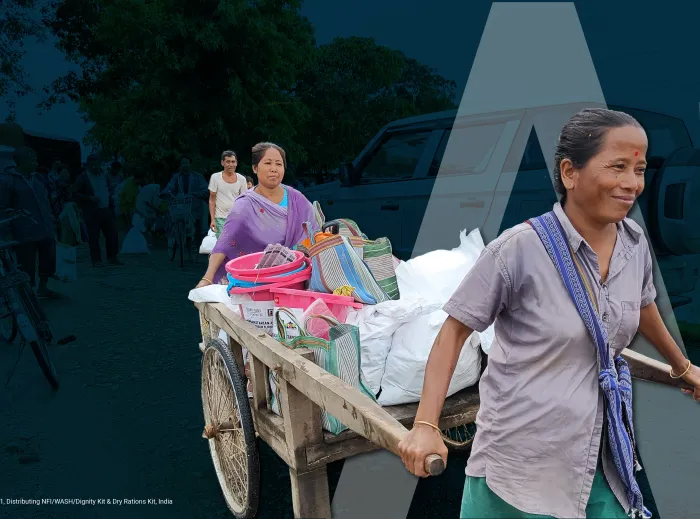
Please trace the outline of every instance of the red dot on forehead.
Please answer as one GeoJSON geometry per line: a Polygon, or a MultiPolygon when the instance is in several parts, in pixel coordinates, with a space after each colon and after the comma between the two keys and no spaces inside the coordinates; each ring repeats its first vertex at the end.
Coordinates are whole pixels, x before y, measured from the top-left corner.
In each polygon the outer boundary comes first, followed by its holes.
{"type": "Polygon", "coordinates": [[[635,151],[635,156],[638,156],[639,152],[637,151],[635,151]]]}

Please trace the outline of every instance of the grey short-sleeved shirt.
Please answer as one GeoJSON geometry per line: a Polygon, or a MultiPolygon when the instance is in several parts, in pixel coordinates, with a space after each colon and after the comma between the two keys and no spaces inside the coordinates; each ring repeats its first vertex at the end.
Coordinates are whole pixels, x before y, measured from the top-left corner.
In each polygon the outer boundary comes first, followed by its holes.
{"type": "MultiPolygon", "coordinates": [[[[476,331],[483,331],[494,322],[495,337],[489,352],[489,361],[479,385],[481,406],[477,416],[477,431],[466,472],[468,476],[485,477],[490,489],[508,503],[524,512],[564,518],[583,518],[602,446],[602,462],[606,478],[622,506],[629,511],[629,504],[605,441],[601,444],[604,421],[603,397],[598,385],[598,364],[595,346],[556,269],[536,233],[526,222],[506,231],[488,246],[444,308],[447,313],[476,331]]],[[[654,301],[656,293],[653,283],[651,254],[643,231],[634,221],[627,219],[617,225],[618,235],[606,281],[602,283],[596,255],[571,224],[560,205],[556,203],[554,210],[561,222],[571,246],[587,276],[616,355],[628,346],[637,332],[641,309],[654,301]]]]}

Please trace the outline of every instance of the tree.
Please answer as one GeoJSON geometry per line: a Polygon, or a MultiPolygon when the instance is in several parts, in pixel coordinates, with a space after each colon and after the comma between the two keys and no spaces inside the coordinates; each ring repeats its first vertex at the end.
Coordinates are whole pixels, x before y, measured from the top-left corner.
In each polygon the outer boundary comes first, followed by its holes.
{"type": "Polygon", "coordinates": [[[67,74],[52,85],[48,105],[67,97],[79,102],[85,118],[93,123],[87,140],[110,155],[117,152],[129,160],[148,164],[165,174],[171,172],[178,154],[187,153],[202,164],[217,157],[223,149],[234,148],[243,158],[258,140],[272,140],[284,146],[295,161],[304,159],[304,149],[299,140],[300,125],[309,114],[294,92],[297,76],[315,47],[311,24],[299,14],[300,0],[151,0],[144,2],[128,0],[63,0],[55,4],[57,14],[50,27],[66,57],[80,65],[80,72],[67,74]]]}
{"type": "Polygon", "coordinates": [[[337,167],[341,162],[355,157],[380,128],[390,121],[405,117],[454,108],[455,82],[441,77],[432,69],[398,51],[376,44],[372,38],[351,37],[334,39],[330,44],[319,46],[297,86],[297,93],[311,113],[305,128],[305,143],[308,150],[306,168],[312,172],[324,172],[337,167]]]}
{"type": "Polygon", "coordinates": [[[46,35],[45,27],[41,18],[48,13],[47,6],[40,6],[36,0],[0,0],[0,98],[4,99],[10,111],[9,120],[14,122],[15,116],[14,109],[17,98],[26,95],[32,90],[26,81],[26,74],[21,62],[24,55],[24,44],[26,39],[32,37],[42,41],[46,35]]]}

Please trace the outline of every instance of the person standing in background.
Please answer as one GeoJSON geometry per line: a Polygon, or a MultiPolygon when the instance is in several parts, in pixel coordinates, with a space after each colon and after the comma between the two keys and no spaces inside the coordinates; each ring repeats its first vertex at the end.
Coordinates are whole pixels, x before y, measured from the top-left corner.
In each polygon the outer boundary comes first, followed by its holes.
{"type": "Polygon", "coordinates": [[[254,188],[254,182],[251,176],[246,176],[247,186],[248,190],[250,190],[254,188]]]}
{"type": "Polygon", "coordinates": [[[201,235],[206,233],[205,208],[208,191],[207,180],[199,173],[191,170],[191,160],[188,156],[183,156],[180,161],[180,170],[174,174],[162,193],[163,195],[182,196],[192,195],[192,203],[193,239],[197,242],[201,241],[201,235]]]}
{"type": "Polygon", "coordinates": [[[9,209],[28,211],[31,218],[19,218],[10,224],[12,240],[20,243],[13,248],[19,268],[29,276],[32,289],[35,285],[38,256],[38,265],[39,281],[36,295],[41,298],[58,298],[62,295],[48,289],[48,279],[55,275],[56,265],[56,249],[54,221],[50,201],[44,181],[36,171],[38,165],[36,152],[29,147],[23,146],[16,149],[13,155],[16,166],[0,176],[0,215],[9,209]]]}
{"type": "Polygon", "coordinates": [[[110,206],[114,213],[116,218],[115,204],[113,200],[112,200],[114,196],[116,187],[122,182],[124,181],[124,177],[122,173],[122,164],[115,160],[111,165],[110,170],[106,177],[107,179],[108,189],[110,197],[111,202],[110,206]]]}
{"type": "Polygon", "coordinates": [[[236,172],[237,162],[237,157],[235,152],[229,150],[223,152],[221,158],[221,163],[224,168],[221,172],[215,173],[211,176],[209,184],[209,209],[211,220],[210,228],[216,233],[217,240],[220,235],[227,217],[233,207],[235,199],[248,189],[246,177],[236,172]]]}
{"type": "Polygon", "coordinates": [[[107,261],[113,265],[124,265],[117,257],[118,251],[118,236],[115,213],[112,206],[113,202],[109,189],[107,175],[103,173],[101,168],[102,162],[99,156],[94,153],[88,156],[86,172],[77,177],[74,189],[74,198],[81,207],[86,224],[91,258],[94,267],[103,267],[100,245],[100,233],[104,234],[106,245],[107,261]]]}

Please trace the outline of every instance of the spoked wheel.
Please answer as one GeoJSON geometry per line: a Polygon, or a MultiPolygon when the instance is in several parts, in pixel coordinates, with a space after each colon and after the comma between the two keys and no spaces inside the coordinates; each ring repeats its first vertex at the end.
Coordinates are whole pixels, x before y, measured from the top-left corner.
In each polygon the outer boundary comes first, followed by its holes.
{"type": "Polygon", "coordinates": [[[17,335],[18,329],[16,318],[9,303],[5,297],[0,296],[0,340],[1,340],[7,343],[13,343],[17,335]]]}
{"type": "Polygon", "coordinates": [[[44,375],[53,389],[57,390],[59,387],[59,383],[55,367],[52,360],[47,347],[47,343],[42,340],[34,341],[30,343],[33,352],[44,375]]]}
{"type": "Polygon", "coordinates": [[[19,290],[20,297],[22,301],[24,308],[35,330],[37,337],[37,341],[31,341],[30,345],[36,359],[45,377],[51,386],[55,390],[59,388],[59,382],[56,370],[48,348],[53,339],[44,315],[29,287],[24,287],[19,290]]]}
{"type": "Polygon", "coordinates": [[[227,345],[218,339],[208,341],[202,360],[202,396],[205,424],[203,437],[208,439],[211,454],[217,476],[228,507],[237,518],[242,519],[254,518],[257,512],[260,488],[260,467],[255,431],[244,379],[227,345]]]}

